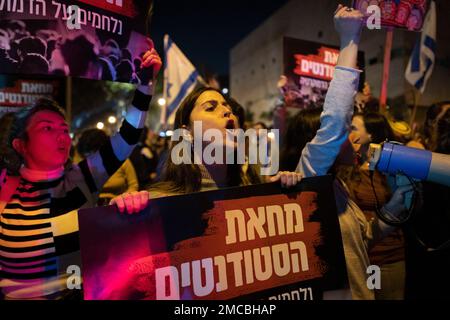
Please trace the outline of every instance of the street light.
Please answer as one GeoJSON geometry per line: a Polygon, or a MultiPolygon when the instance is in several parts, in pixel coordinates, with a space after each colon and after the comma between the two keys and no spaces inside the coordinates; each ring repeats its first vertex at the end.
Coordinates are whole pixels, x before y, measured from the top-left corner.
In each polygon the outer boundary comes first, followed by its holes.
{"type": "Polygon", "coordinates": [[[114,116],[109,116],[108,121],[110,124],[115,124],[117,122],[117,118],[114,116]]]}
{"type": "Polygon", "coordinates": [[[102,130],[104,127],[104,123],[102,122],[98,122],[96,126],[98,128],[96,129],[102,130]]]}
{"type": "Polygon", "coordinates": [[[229,89],[227,88],[223,88],[222,91],[223,94],[225,95],[229,93],[229,89]]]}
{"type": "Polygon", "coordinates": [[[166,137],[170,137],[173,136],[174,132],[171,130],[167,130],[165,134],[166,137]]]}
{"type": "Polygon", "coordinates": [[[159,100],[158,98],[158,104],[161,106],[165,106],[166,104],[166,100],[164,98],[160,98],[159,100]]]}

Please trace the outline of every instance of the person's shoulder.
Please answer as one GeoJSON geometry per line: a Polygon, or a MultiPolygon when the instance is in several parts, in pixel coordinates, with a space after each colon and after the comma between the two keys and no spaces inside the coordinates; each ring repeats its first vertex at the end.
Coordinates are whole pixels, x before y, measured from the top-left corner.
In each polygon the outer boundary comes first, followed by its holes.
{"type": "Polygon", "coordinates": [[[148,190],[149,194],[149,199],[155,199],[167,197],[179,195],[182,193],[178,193],[162,190],[155,188],[151,188],[148,190]]]}
{"type": "Polygon", "coordinates": [[[124,162],[121,167],[121,169],[132,168],[133,166],[133,164],[129,158],[127,158],[124,162]]]}
{"type": "Polygon", "coordinates": [[[65,167],[64,171],[65,175],[75,174],[79,174],[77,173],[81,172],[80,164],[81,162],[76,164],[74,163],[73,163],[65,167]]]}
{"type": "Polygon", "coordinates": [[[71,164],[65,168],[64,173],[64,180],[69,181],[73,183],[78,183],[86,180],[86,178],[79,164],[71,164]]]}
{"type": "Polygon", "coordinates": [[[420,142],[418,141],[413,140],[409,141],[406,145],[408,147],[419,149],[425,150],[426,149],[424,145],[420,142]]]}
{"type": "Polygon", "coordinates": [[[180,195],[185,194],[185,193],[180,190],[179,190],[174,186],[172,182],[162,181],[164,182],[160,181],[149,185],[145,188],[149,193],[149,198],[152,199],[160,198],[164,197],[180,195]]]}
{"type": "Polygon", "coordinates": [[[154,158],[154,155],[151,149],[152,148],[150,148],[146,146],[145,146],[141,149],[140,154],[142,155],[148,159],[150,159],[154,158]]]}

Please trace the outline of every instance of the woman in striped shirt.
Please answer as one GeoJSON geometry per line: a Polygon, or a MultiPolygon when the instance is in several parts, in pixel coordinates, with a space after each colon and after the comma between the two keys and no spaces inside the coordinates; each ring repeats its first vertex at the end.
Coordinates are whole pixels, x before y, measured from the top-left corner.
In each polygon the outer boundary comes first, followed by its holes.
{"type": "MultiPolygon", "coordinates": [[[[0,295],[7,299],[56,299],[71,296],[75,292],[68,289],[67,282],[69,275],[67,271],[70,266],[81,266],[78,236],[77,210],[84,208],[94,207],[98,196],[98,192],[111,175],[118,169],[130,154],[138,140],[143,128],[153,89],[153,81],[147,86],[139,86],[119,132],[115,135],[97,152],[76,165],[63,169],[68,159],[71,143],[69,128],[62,110],[51,100],[41,99],[31,108],[17,114],[10,133],[9,144],[20,160],[19,178],[8,178],[2,188],[2,200],[6,202],[4,209],[0,211],[0,295]],[[9,199],[5,199],[4,189],[13,189],[9,199]]],[[[148,77],[155,79],[162,65],[160,58],[149,39],[150,50],[143,57],[143,67],[154,72],[148,77]]],[[[134,194],[127,202],[127,213],[137,212],[147,204],[148,195],[134,194]]]]}

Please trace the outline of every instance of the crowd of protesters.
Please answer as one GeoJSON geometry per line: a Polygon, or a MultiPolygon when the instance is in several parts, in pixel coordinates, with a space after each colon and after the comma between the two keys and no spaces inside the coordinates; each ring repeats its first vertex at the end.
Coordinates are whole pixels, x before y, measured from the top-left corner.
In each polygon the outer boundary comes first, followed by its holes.
{"type": "MultiPolygon", "coordinates": [[[[430,183],[422,183],[420,204],[415,208],[419,213],[406,228],[395,228],[378,219],[378,211],[400,218],[407,211],[404,194],[413,190],[411,185],[393,189],[386,176],[378,172],[371,175],[368,166],[368,148],[370,144],[392,140],[450,155],[450,102],[437,103],[429,108],[422,135],[413,136],[406,123],[395,121],[387,114],[380,112],[376,99],[358,100],[359,74],[356,63],[363,16],[358,11],[339,6],[335,14],[335,27],[341,39],[341,52],[334,76],[324,102],[298,112],[286,122],[280,157],[280,172],[268,178],[258,174],[257,165],[179,164],[174,163],[170,153],[183,140],[169,144],[167,139],[143,127],[145,111],[149,102],[149,92],[141,88],[136,91],[131,110],[117,135],[109,138],[102,131],[86,130],[79,139],[76,151],[83,161],[61,169],[68,159],[70,140],[63,114],[58,107],[48,101],[21,114],[5,116],[2,120],[0,166],[9,170],[2,170],[2,181],[8,181],[7,176],[19,173],[16,188],[2,213],[2,243],[0,288],[3,296],[9,299],[43,298],[48,299],[68,297],[60,285],[64,279],[51,272],[58,269],[60,251],[74,259],[79,249],[75,243],[70,251],[57,246],[67,234],[52,234],[54,240],[48,242],[49,226],[35,245],[42,250],[34,265],[8,253],[17,251],[8,246],[13,236],[7,230],[16,230],[32,199],[53,215],[73,219],[72,211],[89,206],[115,204],[122,211],[137,212],[147,204],[148,199],[230,187],[280,181],[283,186],[294,187],[302,178],[332,174],[351,295],[353,299],[391,299],[449,297],[445,284],[449,283],[450,245],[446,245],[450,226],[450,203],[437,199],[443,194],[450,196],[450,188],[430,183]],[[381,267],[382,289],[370,290],[367,285],[367,269],[372,263],[381,267]],[[52,139],[55,156],[32,145],[33,140],[46,138],[50,131],[57,133],[52,139]],[[76,203],[68,209],[67,196],[76,203]],[[21,263],[31,270],[26,274],[21,263]]],[[[202,87],[195,90],[185,98],[177,110],[173,129],[182,129],[191,140],[195,139],[194,122],[201,121],[204,129],[218,129],[225,135],[227,129],[252,127],[259,132],[269,127],[262,122],[251,124],[245,121],[245,112],[238,102],[214,89],[202,87]]],[[[109,80],[127,80],[139,82],[135,70],[140,68],[140,61],[131,61],[130,54],[109,40],[100,59],[112,76],[109,80]]],[[[2,50],[2,59],[19,64],[36,55],[49,66],[54,53],[17,50],[2,50]]],[[[160,61],[154,50],[142,56],[147,65],[160,66],[160,61]]],[[[35,36],[25,35],[23,27],[20,32],[24,39],[33,39],[34,43],[46,43],[35,36]]],[[[71,61],[66,58],[64,45],[83,46],[66,43],[62,44],[61,53],[70,69],[71,61]]],[[[40,234],[30,229],[22,229],[24,238],[40,234]]],[[[77,37],[74,41],[89,41],[77,37]]],[[[46,50],[52,46],[47,41],[46,50]]]]}

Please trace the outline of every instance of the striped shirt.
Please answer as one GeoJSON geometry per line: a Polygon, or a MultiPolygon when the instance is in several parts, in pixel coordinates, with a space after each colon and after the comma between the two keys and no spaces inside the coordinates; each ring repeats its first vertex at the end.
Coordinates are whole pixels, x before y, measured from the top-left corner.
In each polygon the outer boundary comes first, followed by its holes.
{"type": "Polygon", "coordinates": [[[141,99],[135,99],[128,111],[119,133],[112,137],[109,142],[98,151],[81,162],[65,170],[58,170],[51,172],[39,172],[22,167],[19,185],[0,216],[0,288],[6,299],[52,299],[64,297],[68,292],[67,279],[73,280],[73,275],[67,271],[69,266],[81,266],[78,227],[78,209],[94,207],[98,196],[98,192],[111,175],[119,168],[132,151],[138,140],[143,127],[150,97],[140,93],[141,99]]]}

